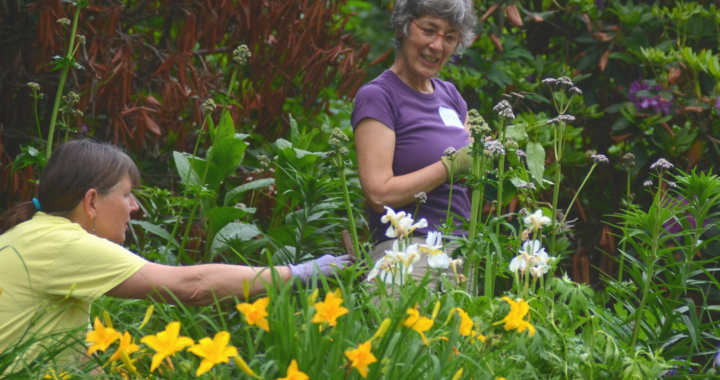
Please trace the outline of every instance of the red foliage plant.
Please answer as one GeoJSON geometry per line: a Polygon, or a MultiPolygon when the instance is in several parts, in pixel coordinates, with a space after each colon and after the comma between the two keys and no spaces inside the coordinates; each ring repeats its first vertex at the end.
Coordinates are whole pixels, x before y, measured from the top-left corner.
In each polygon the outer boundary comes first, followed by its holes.
{"type": "MultiPolygon", "coordinates": [[[[237,126],[252,125],[254,131],[272,139],[285,133],[286,125],[281,118],[284,102],[291,97],[300,100],[310,116],[328,107],[328,99],[318,99],[322,89],[331,85],[339,96],[353,97],[366,74],[361,68],[369,50],[369,45],[356,43],[343,29],[350,15],[340,11],[347,1],[237,0],[206,1],[198,0],[93,1],[80,15],[77,34],[86,35],[87,45],[80,47],[75,57],[84,70],[72,69],[65,87],[82,95],[78,108],[88,116],[79,120],[76,126],[93,125],[95,136],[124,146],[139,153],[158,150],[158,145],[183,150],[192,145],[195,134],[189,124],[202,121],[201,104],[209,97],[229,105],[237,126]],[[224,95],[229,75],[232,50],[245,43],[253,55],[238,75],[241,92],[235,91],[230,101],[224,95]]],[[[32,108],[33,100],[28,95],[27,82],[39,82],[45,95],[39,106],[43,135],[47,137],[47,124],[58,82],[57,74],[48,64],[53,56],[62,55],[69,29],[56,22],[61,17],[71,18],[75,9],[56,0],[40,0],[26,5],[21,1],[0,11],[0,67],[4,68],[0,78],[0,130],[10,151],[0,155],[4,169],[11,157],[19,153],[19,145],[37,137],[32,108]]],[[[7,196],[11,199],[20,194],[9,192],[7,196]]],[[[0,179],[8,176],[0,171],[0,179]]]]}

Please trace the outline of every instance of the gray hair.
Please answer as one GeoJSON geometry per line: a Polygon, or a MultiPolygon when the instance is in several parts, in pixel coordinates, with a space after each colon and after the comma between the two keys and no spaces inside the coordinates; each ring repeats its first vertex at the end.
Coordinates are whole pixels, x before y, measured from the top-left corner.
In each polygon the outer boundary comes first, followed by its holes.
{"type": "Polygon", "coordinates": [[[461,40],[456,47],[453,54],[461,54],[472,42],[475,36],[474,29],[477,18],[474,8],[473,0],[397,0],[394,7],[394,11],[391,20],[392,25],[395,31],[399,36],[394,39],[398,48],[401,46],[403,38],[408,36],[410,25],[412,21],[425,15],[431,15],[448,21],[453,28],[459,30],[461,40]]]}

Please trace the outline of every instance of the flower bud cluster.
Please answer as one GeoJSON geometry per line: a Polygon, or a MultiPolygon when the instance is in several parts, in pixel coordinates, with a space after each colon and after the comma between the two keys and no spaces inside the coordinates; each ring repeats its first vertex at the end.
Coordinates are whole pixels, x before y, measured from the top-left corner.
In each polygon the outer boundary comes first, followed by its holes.
{"type": "Polygon", "coordinates": [[[517,149],[515,153],[518,158],[525,158],[526,156],[526,155],[525,151],[517,149]]]}
{"type": "Polygon", "coordinates": [[[244,45],[241,45],[233,51],[233,60],[239,67],[243,66],[247,63],[247,59],[251,57],[252,56],[247,46],[243,44],[244,45]]]}
{"type": "Polygon", "coordinates": [[[497,104],[493,107],[493,111],[499,112],[503,110],[511,107],[510,103],[505,100],[503,100],[497,104]]]}
{"type": "Polygon", "coordinates": [[[333,149],[327,152],[327,155],[332,157],[338,154],[343,155],[347,155],[349,152],[347,148],[343,146],[349,142],[349,138],[339,128],[335,128],[331,134],[329,141],[329,144],[333,149]]]}
{"type": "Polygon", "coordinates": [[[653,182],[649,180],[647,182],[646,180],[643,184],[644,187],[648,187],[653,186],[653,182]]]}
{"type": "Polygon", "coordinates": [[[427,202],[427,194],[424,192],[418,192],[420,193],[416,193],[414,196],[417,202],[422,203],[424,203],[423,204],[427,202]]]}
{"type": "Polygon", "coordinates": [[[636,164],[635,161],[635,157],[632,153],[628,153],[622,156],[622,168],[627,171],[629,172],[633,170],[636,164]]]}
{"type": "Polygon", "coordinates": [[[60,24],[65,27],[67,27],[71,25],[71,20],[70,20],[66,18],[61,18],[56,21],[56,22],[60,24]]]}
{"type": "Polygon", "coordinates": [[[209,113],[211,113],[217,106],[213,99],[212,98],[207,100],[202,104],[202,107],[206,114],[209,113]]]}
{"type": "Polygon", "coordinates": [[[532,183],[524,183],[517,186],[518,189],[529,189],[533,191],[535,191],[537,190],[536,186],[532,183]]]}
{"type": "Polygon", "coordinates": [[[569,88],[568,92],[573,93],[578,95],[582,95],[582,92],[578,87],[574,86],[569,88]]]}
{"type": "MultiPolygon", "coordinates": [[[[572,81],[569,77],[565,76],[556,79],[554,78],[547,78],[542,80],[541,82],[550,86],[559,86],[574,87],[574,85],[572,81]]],[[[579,92],[580,90],[575,87],[579,92]]],[[[581,94],[582,92],[578,93],[581,94]]]]}
{"type": "Polygon", "coordinates": [[[457,154],[457,150],[452,147],[448,147],[444,152],[444,156],[447,157],[452,160],[456,158],[457,154]]]}
{"type": "Polygon", "coordinates": [[[502,143],[497,140],[492,140],[485,143],[485,153],[486,155],[494,158],[505,154],[505,151],[503,147],[502,143]]]}
{"type": "Polygon", "coordinates": [[[79,44],[84,45],[86,44],[86,37],[83,35],[76,35],[76,39],[77,39],[79,44]]]}
{"type": "Polygon", "coordinates": [[[512,108],[505,108],[499,112],[499,116],[502,118],[513,120],[515,119],[515,116],[512,110],[512,108]]]}
{"type": "Polygon", "coordinates": [[[479,113],[476,109],[472,109],[468,112],[469,118],[470,131],[474,139],[478,139],[487,134],[491,131],[487,123],[484,119],[479,113]]]}
{"type": "Polygon", "coordinates": [[[34,91],[40,91],[40,85],[34,82],[30,82],[26,85],[34,91]]]}
{"type": "Polygon", "coordinates": [[[650,166],[650,169],[656,169],[660,172],[671,169],[675,166],[663,158],[662,158],[660,159],[650,166]]]}
{"type": "Polygon", "coordinates": [[[608,159],[605,155],[599,154],[594,154],[589,157],[596,163],[602,164],[606,164],[610,162],[609,161],[608,159]]]}
{"type": "Polygon", "coordinates": [[[508,149],[518,149],[520,145],[511,138],[507,138],[505,144],[505,148],[508,149]]]}

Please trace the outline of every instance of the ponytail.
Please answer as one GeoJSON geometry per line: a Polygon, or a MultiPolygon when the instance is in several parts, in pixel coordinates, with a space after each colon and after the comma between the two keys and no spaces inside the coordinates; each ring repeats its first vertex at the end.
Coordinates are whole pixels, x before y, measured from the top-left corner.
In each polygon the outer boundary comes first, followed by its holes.
{"type": "Polygon", "coordinates": [[[35,204],[31,201],[22,203],[13,207],[0,217],[0,234],[2,234],[19,224],[29,220],[34,216],[37,211],[35,204]]]}

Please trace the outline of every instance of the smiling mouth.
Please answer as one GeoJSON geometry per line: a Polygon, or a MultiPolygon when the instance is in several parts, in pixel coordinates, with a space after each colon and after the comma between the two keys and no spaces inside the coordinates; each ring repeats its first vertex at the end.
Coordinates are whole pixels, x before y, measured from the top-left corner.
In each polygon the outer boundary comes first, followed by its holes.
{"type": "Polygon", "coordinates": [[[439,60],[439,58],[429,56],[422,54],[421,53],[421,58],[427,62],[433,64],[438,62],[439,60]]]}

